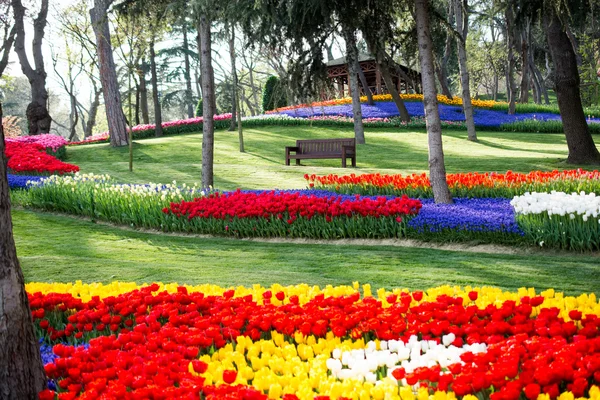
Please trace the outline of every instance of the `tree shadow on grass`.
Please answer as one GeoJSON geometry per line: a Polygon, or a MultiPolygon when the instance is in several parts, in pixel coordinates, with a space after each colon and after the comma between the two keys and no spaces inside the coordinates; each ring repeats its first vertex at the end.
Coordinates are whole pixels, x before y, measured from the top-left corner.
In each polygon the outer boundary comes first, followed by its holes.
{"type": "Polygon", "coordinates": [[[483,139],[478,139],[478,143],[488,147],[504,150],[515,151],[521,151],[537,153],[544,154],[551,154],[560,155],[565,157],[567,156],[566,151],[555,150],[541,149],[527,149],[515,147],[496,143],[483,139]]]}

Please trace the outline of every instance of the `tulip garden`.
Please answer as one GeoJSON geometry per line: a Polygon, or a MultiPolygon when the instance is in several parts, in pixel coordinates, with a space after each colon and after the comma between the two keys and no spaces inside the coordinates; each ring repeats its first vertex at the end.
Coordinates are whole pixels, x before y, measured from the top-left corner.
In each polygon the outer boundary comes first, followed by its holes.
{"type": "MultiPolygon", "coordinates": [[[[600,399],[600,306],[597,288],[582,294],[564,295],[560,288],[543,290],[528,288],[509,290],[484,286],[443,286],[413,290],[354,282],[332,285],[290,284],[219,286],[208,283],[195,286],[156,282],[138,283],[120,281],[60,283],[60,276],[50,282],[29,281],[26,287],[49,387],[40,394],[41,399],[296,399],[334,400],[349,399],[432,400],[553,400],[600,399]]],[[[600,250],[600,171],[582,169],[449,173],[448,182],[455,204],[434,204],[427,174],[345,173],[323,174],[296,172],[304,177],[305,187],[224,190],[160,179],[154,183],[130,183],[71,163],[68,152],[88,148],[70,147],[107,141],[105,133],[79,143],[69,143],[54,135],[8,139],[6,149],[13,203],[28,210],[59,213],[63,219],[75,216],[131,228],[151,230],[152,234],[207,235],[237,239],[260,238],[328,241],[342,239],[400,240],[409,239],[437,243],[487,243],[521,250],[595,254],[600,250]]],[[[250,126],[320,124],[348,124],[347,103],[341,102],[283,109],[243,121],[250,126]],[[321,108],[326,113],[303,114],[321,108]]],[[[197,131],[202,118],[166,123],[165,134],[184,134],[197,131]]],[[[379,127],[395,124],[393,114],[366,114],[366,126],[379,127]]],[[[492,102],[480,102],[479,124],[503,107],[492,102]]],[[[153,136],[154,125],[133,128],[137,138],[153,136]]],[[[447,117],[445,130],[462,126],[460,119],[447,117]]],[[[441,111],[451,114],[456,104],[448,100],[441,111]]],[[[416,99],[407,99],[409,107],[423,107],[416,99]]],[[[380,99],[375,109],[386,110],[385,99],[380,99]]],[[[228,125],[229,115],[219,117],[217,123],[228,125]]],[[[536,114],[540,120],[553,120],[546,115],[536,114]]]]}

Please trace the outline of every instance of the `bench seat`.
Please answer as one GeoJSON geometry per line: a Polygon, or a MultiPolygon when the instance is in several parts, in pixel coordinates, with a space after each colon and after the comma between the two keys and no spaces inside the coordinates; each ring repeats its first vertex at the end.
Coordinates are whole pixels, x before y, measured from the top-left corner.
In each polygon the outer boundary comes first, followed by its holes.
{"type": "Polygon", "coordinates": [[[350,157],[353,167],[356,167],[356,147],[354,138],[344,138],[342,139],[327,139],[305,140],[296,140],[296,146],[290,146],[286,147],[286,165],[290,165],[290,159],[296,159],[296,165],[300,165],[300,159],[335,159],[340,158],[342,161],[342,167],[346,167],[346,160],[350,157]]]}

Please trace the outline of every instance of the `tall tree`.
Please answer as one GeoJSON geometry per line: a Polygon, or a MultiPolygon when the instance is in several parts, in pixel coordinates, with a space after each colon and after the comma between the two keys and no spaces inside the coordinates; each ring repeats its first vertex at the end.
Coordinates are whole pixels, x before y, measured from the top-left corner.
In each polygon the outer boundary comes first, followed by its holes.
{"type": "Polygon", "coordinates": [[[353,113],[354,127],[355,136],[357,144],[365,144],[364,129],[362,119],[362,110],[360,100],[360,92],[358,82],[358,71],[357,67],[360,68],[358,62],[358,49],[356,43],[356,38],[354,29],[347,26],[342,26],[343,35],[346,43],[346,63],[348,70],[349,87],[351,92],[353,113]]]}
{"type": "Polygon", "coordinates": [[[506,82],[507,88],[507,98],[509,105],[508,114],[515,114],[516,110],[516,86],[514,78],[515,64],[516,64],[514,50],[516,46],[515,31],[515,17],[513,8],[514,6],[512,1],[507,1],[505,11],[506,30],[507,56],[506,82]]]}
{"type": "Polygon", "coordinates": [[[26,112],[28,123],[29,134],[34,135],[50,132],[52,119],[47,109],[48,97],[48,92],[46,88],[46,74],[43,57],[42,47],[45,30],[47,24],[48,6],[48,0],[42,0],[40,10],[37,16],[34,20],[34,37],[32,43],[32,51],[34,64],[35,68],[31,66],[25,48],[25,29],[24,25],[25,9],[21,0],[12,0],[12,4],[14,16],[14,25],[16,30],[15,51],[17,53],[23,74],[28,78],[31,86],[31,102],[28,106],[26,112]]]}
{"type": "Polygon", "coordinates": [[[184,76],[186,84],[186,90],[185,97],[187,105],[187,112],[188,118],[194,118],[194,106],[192,88],[191,81],[190,54],[188,35],[188,24],[187,20],[184,15],[181,22],[183,39],[183,45],[182,49],[184,53],[184,76]]]}
{"type": "Polygon", "coordinates": [[[75,139],[77,135],[77,126],[79,119],[79,103],[77,99],[76,81],[81,73],[84,71],[84,65],[83,54],[77,52],[72,49],[69,43],[68,37],[65,37],[65,60],[67,67],[66,76],[59,70],[58,65],[59,57],[52,51],[52,56],[53,68],[61,86],[65,91],[69,98],[70,107],[69,122],[69,142],[75,139]]]}
{"type": "Polygon", "coordinates": [[[148,70],[148,66],[144,58],[142,58],[140,65],[138,69],[139,81],[139,88],[140,106],[142,118],[142,122],[145,124],[149,124],[149,111],[147,90],[146,81],[146,75],[148,70]]]}
{"type": "Polygon", "coordinates": [[[469,73],[467,59],[466,44],[469,25],[469,21],[468,0],[453,0],[456,24],[456,28],[459,36],[457,39],[457,45],[462,95],[462,100],[468,135],[468,140],[477,141],[477,137],[475,128],[473,107],[471,101],[469,73]]]}
{"type": "Polygon", "coordinates": [[[158,80],[156,63],[155,40],[156,34],[152,31],[149,43],[150,69],[151,73],[152,93],[154,108],[155,137],[160,137],[163,135],[162,120],[162,111],[159,96],[158,80]]]}
{"type": "MultiPolygon", "coordinates": [[[[20,267],[13,235],[9,189],[7,175],[7,161],[5,155],[4,130],[2,126],[2,107],[0,103],[0,399],[36,399],[47,383],[38,344],[35,334],[28,299],[24,285],[24,278],[20,267]]],[[[0,46],[0,78],[8,63],[8,57],[15,39],[16,29],[8,25],[10,3],[5,0],[0,0],[0,24],[2,36],[0,46]]]]}
{"type": "Polygon", "coordinates": [[[447,184],[443,148],[441,126],[438,107],[433,54],[433,47],[430,33],[429,16],[429,5],[428,0],[415,0],[415,17],[417,28],[417,36],[419,47],[419,57],[421,69],[423,92],[423,100],[425,111],[427,131],[428,131],[430,181],[436,203],[453,203],[452,198],[447,184]]]}
{"type": "Polygon", "coordinates": [[[123,112],[115,64],[113,56],[108,19],[108,9],[114,0],[94,0],[94,6],[90,11],[90,15],[92,26],[96,36],[97,51],[99,60],[100,76],[102,87],[110,138],[110,144],[115,147],[128,145],[128,134],[126,125],[125,116],[123,112]]]}
{"type": "Polygon", "coordinates": [[[202,151],[202,188],[212,187],[214,182],[214,175],[213,171],[214,159],[214,116],[216,107],[215,104],[215,92],[214,73],[212,63],[211,32],[211,19],[205,7],[201,7],[198,17],[198,30],[200,49],[203,108],[203,128],[202,151]]]}
{"type": "Polygon", "coordinates": [[[547,38],[552,56],[555,72],[554,84],[565,135],[569,152],[567,162],[575,164],[600,164],[600,153],[596,147],[588,127],[581,100],[580,87],[580,78],[575,54],[573,47],[565,30],[565,26],[554,7],[545,9],[544,18],[547,38]]]}
{"type": "Polygon", "coordinates": [[[97,113],[100,106],[100,97],[102,94],[102,89],[98,82],[97,72],[99,71],[99,67],[95,37],[89,16],[88,4],[86,0],[80,0],[72,5],[61,10],[57,18],[60,30],[68,39],[71,45],[80,47],[84,66],[84,71],[92,87],[89,109],[86,110],[78,100],[77,105],[81,119],[84,138],[91,136],[96,123],[97,113]]]}

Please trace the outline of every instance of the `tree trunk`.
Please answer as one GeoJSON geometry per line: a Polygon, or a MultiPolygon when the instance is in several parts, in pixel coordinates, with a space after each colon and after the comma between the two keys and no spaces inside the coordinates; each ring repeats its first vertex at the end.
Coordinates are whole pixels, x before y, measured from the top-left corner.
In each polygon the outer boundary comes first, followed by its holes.
{"type": "MultiPolygon", "coordinates": [[[[229,37],[229,46],[230,60],[232,67],[232,117],[230,123],[229,131],[236,131],[236,118],[238,105],[237,96],[237,87],[238,83],[236,66],[235,43],[235,26],[236,25],[232,24],[231,29],[231,33],[229,37]]],[[[228,32],[229,30],[227,23],[225,27],[228,32]]],[[[244,147],[241,144],[240,147],[244,147]]]]}
{"type": "Polygon", "coordinates": [[[94,7],[90,11],[91,22],[96,36],[98,59],[99,57],[100,74],[110,137],[110,144],[115,147],[128,145],[128,134],[120,96],[119,86],[110,38],[107,11],[109,4],[109,0],[94,0],[94,7]]]}
{"type": "MultiPolygon", "coordinates": [[[[453,97],[448,85],[448,70],[447,66],[452,52],[452,34],[447,31],[446,37],[443,56],[441,62],[437,63],[436,67],[436,71],[442,92],[447,98],[452,99],[453,97]]],[[[448,16],[448,23],[452,26],[454,20],[453,1],[448,1],[448,8],[447,12],[448,16]]]]}
{"type": "Polygon", "coordinates": [[[162,115],[161,106],[159,98],[158,80],[157,73],[156,63],[155,58],[156,57],[154,43],[155,45],[154,34],[151,38],[149,45],[151,73],[152,92],[154,111],[155,137],[160,137],[163,135],[162,120],[162,115]]]}
{"type": "Polygon", "coordinates": [[[10,200],[7,173],[7,162],[4,151],[5,146],[3,129],[1,124],[2,118],[2,109],[0,104],[0,399],[38,399],[38,393],[46,388],[46,378],[41,359],[38,342],[35,336],[29,303],[24,285],[24,280],[17,256],[13,235],[13,230],[10,209],[10,200]]]}
{"type": "Polygon", "coordinates": [[[387,57],[387,56],[381,48],[376,52],[376,59],[379,69],[384,80],[385,85],[391,95],[394,102],[399,112],[402,121],[406,122],[410,122],[410,116],[403,101],[394,84],[393,81],[390,70],[391,70],[390,64],[391,62],[387,57]]]}
{"type": "Polygon", "coordinates": [[[194,118],[194,108],[192,92],[191,73],[190,63],[188,51],[189,51],[189,45],[187,33],[187,23],[184,17],[182,22],[183,32],[183,39],[184,61],[185,70],[184,71],[184,75],[186,83],[186,96],[187,110],[188,118],[194,118]]]}
{"type": "Polygon", "coordinates": [[[458,56],[462,94],[462,100],[467,128],[468,140],[473,141],[477,141],[477,137],[475,127],[473,111],[473,107],[471,102],[470,85],[470,81],[467,60],[466,43],[468,32],[468,5],[467,0],[455,0],[454,7],[457,30],[461,37],[457,41],[458,56]]]}
{"type": "Polygon", "coordinates": [[[521,33],[521,60],[522,70],[520,88],[520,94],[519,103],[528,103],[529,99],[529,84],[530,80],[529,67],[529,21],[526,25],[521,33]]]}
{"type": "Polygon", "coordinates": [[[514,15],[510,3],[505,12],[505,17],[507,28],[507,43],[508,53],[507,57],[508,61],[507,76],[507,100],[509,104],[508,114],[513,115],[516,111],[516,90],[514,78],[515,61],[514,52],[515,45],[514,30],[514,15]]]}
{"type": "Polygon", "coordinates": [[[581,101],[580,88],[580,80],[575,53],[571,43],[558,16],[553,14],[545,16],[546,31],[548,43],[552,57],[555,71],[555,89],[569,152],[567,162],[574,164],[600,164],[600,154],[595,145],[587,124],[581,101]]]}
{"type": "Polygon", "coordinates": [[[369,87],[367,82],[366,77],[360,66],[360,64],[357,59],[356,61],[356,65],[355,67],[358,72],[358,73],[363,90],[367,98],[367,104],[370,105],[374,105],[374,103],[372,93],[369,87]]]}
{"type": "MultiPolygon", "coordinates": [[[[76,130],[79,118],[77,107],[77,100],[74,94],[74,89],[72,86],[70,96],[70,105],[71,109],[69,117],[70,123],[69,129],[70,127],[69,141],[71,141],[75,138],[77,134],[76,130]]],[[[75,84],[71,81],[71,85],[75,84]]]]}
{"type": "Polygon", "coordinates": [[[141,66],[139,72],[139,76],[140,80],[139,84],[140,88],[140,104],[142,119],[143,124],[149,124],[149,109],[147,91],[146,78],[145,78],[148,68],[144,58],[142,59],[141,66]]]}
{"type": "Polygon", "coordinates": [[[32,50],[35,69],[30,65],[25,48],[25,32],[24,23],[25,9],[20,0],[12,0],[14,16],[14,25],[16,33],[14,48],[18,56],[22,72],[29,80],[31,87],[31,101],[27,107],[26,114],[28,122],[29,135],[35,135],[49,132],[52,120],[47,108],[48,98],[48,93],[45,86],[47,73],[45,71],[42,50],[42,46],[45,28],[47,23],[48,5],[48,0],[42,0],[40,11],[34,21],[34,37],[32,43],[32,50]]]}
{"type": "MultiPolygon", "coordinates": [[[[255,106],[251,107],[250,106],[248,101],[247,103],[252,116],[256,115],[255,114],[255,107],[259,108],[260,110],[260,103],[258,97],[258,91],[256,90],[252,90],[253,101],[255,106]]],[[[253,88],[255,87],[254,82],[254,70],[253,68],[249,68],[249,82],[251,87],[253,88]]],[[[280,84],[282,84],[282,82],[280,79],[280,84]]]]}
{"type": "Polygon", "coordinates": [[[96,122],[97,113],[100,102],[101,91],[94,87],[94,98],[91,104],[87,123],[84,132],[84,139],[92,135],[92,132],[96,122]]]}
{"type": "Polygon", "coordinates": [[[212,187],[214,180],[213,174],[214,154],[214,125],[215,103],[214,80],[214,73],[212,65],[211,42],[211,22],[206,15],[201,15],[198,30],[200,36],[201,66],[202,91],[203,103],[203,128],[202,151],[202,188],[212,187]]]}
{"type": "Polygon", "coordinates": [[[140,125],[140,86],[138,82],[136,80],[135,87],[136,91],[135,104],[135,123],[136,125],[140,125]]]}
{"type": "Polygon", "coordinates": [[[428,132],[429,157],[430,181],[436,203],[453,203],[452,198],[447,184],[443,150],[441,124],[439,114],[436,89],[432,43],[429,24],[428,6],[428,0],[415,0],[415,16],[417,28],[417,36],[419,48],[419,57],[421,69],[422,83],[427,130],[428,132]]]}
{"type": "Polygon", "coordinates": [[[452,99],[453,97],[451,92],[448,86],[448,80],[445,72],[445,68],[442,68],[442,67],[441,63],[437,62],[435,64],[436,74],[443,95],[447,97],[448,99],[452,99]]]}
{"type": "Polygon", "coordinates": [[[541,94],[542,95],[544,96],[544,100],[545,104],[550,104],[549,99],[548,91],[545,84],[545,81],[540,71],[537,67],[531,60],[530,65],[533,73],[536,77],[540,88],[541,94]]]}
{"type": "Polygon", "coordinates": [[[242,118],[242,114],[241,103],[239,93],[237,94],[236,100],[237,104],[237,108],[239,111],[237,115],[238,138],[239,140],[239,149],[241,153],[245,152],[244,142],[243,135],[242,118]]]}
{"type": "Polygon", "coordinates": [[[353,112],[354,128],[355,136],[357,144],[365,144],[364,129],[362,119],[362,112],[360,100],[360,95],[357,75],[358,75],[357,67],[358,51],[356,44],[356,39],[354,31],[350,28],[346,27],[342,27],[345,43],[346,41],[346,53],[349,81],[352,99],[353,112]]]}

